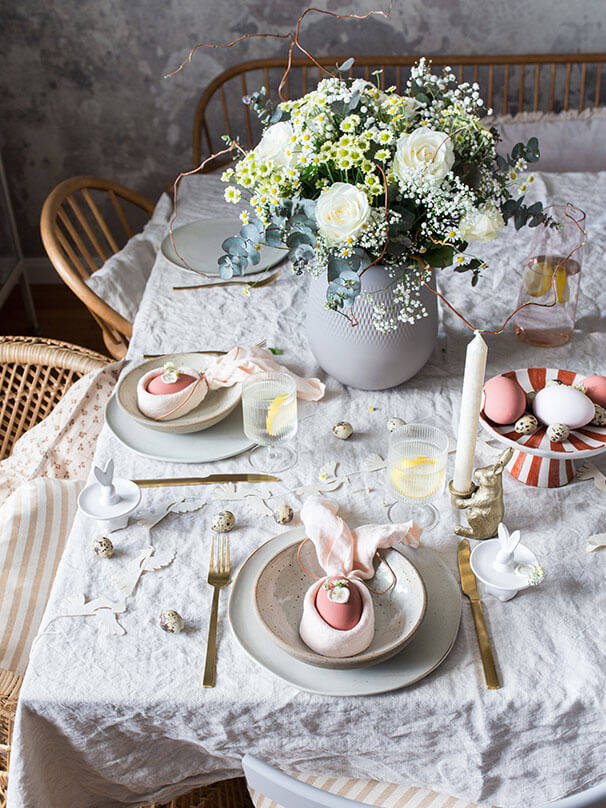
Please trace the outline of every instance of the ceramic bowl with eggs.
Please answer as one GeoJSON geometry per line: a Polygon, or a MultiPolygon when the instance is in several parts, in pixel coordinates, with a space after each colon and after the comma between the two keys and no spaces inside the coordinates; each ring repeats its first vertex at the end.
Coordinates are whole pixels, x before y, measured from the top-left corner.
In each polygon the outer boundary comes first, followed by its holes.
{"type": "MultiPolygon", "coordinates": [[[[426,611],[426,592],[422,578],[413,564],[395,549],[381,550],[382,555],[391,567],[396,579],[393,587],[383,594],[372,594],[375,624],[374,636],[369,646],[362,652],[351,656],[339,658],[324,656],[313,651],[301,638],[299,631],[305,595],[314,577],[321,578],[325,575],[317,560],[315,549],[311,542],[304,542],[300,552],[301,567],[298,562],[299,542],[295,542],[274,556],[261,571],[255,583],[254,600],[256,611],[271,640],[281,649],[299,661],[318,667],[341,669],[363,668],[378,664],[396,655],[410,642],[421,624],[426,611]]],[[[390,575],[384,564],[379,564],[370,586],[379,593],[390,585],[390,575]]]]}
{"type": "Polygon", "coordinates": [[[147,360],[128,371],[119,382],[116,393],[116,400],[119,406],[126,414],[140,425],[158,431],[179,434],[198,432],[210,428],[228,416],[241,401],[241,384],[235,384],[229,387],[206,391],[202,398],[197,394],[200,389],[198,380],[206,369],[217,357],[211,354],[197,353],[179,353],[156,359],[147,360]],[[141,411],[141,388],[144,384],[147,400],[152,396],[162,399],[165,391],[175,400],[175,407],[169,408],[169,416],[157,419],[141,411]],[[176,381],[164,383],[165,369],[169,365],[181,371],[176,381]],[[177,406],[182,399],[186,405],[180,410],[177,406]],[[195,407],[189,409],[187,405],[196,401],[195,407]]]}
{"type": "Polygon", "coordinates": [[[601,424],[601,411],[606,403],[606,378],[598,375],[551,368],[528,368],[505,372],[485,383],[480,422],[489,435],[516,450],[507,467],[508,471],[521,482],[534,487],[559,487],[571,481],[574,476],[573,460],[592,457],[606,450],[606,424],[601,424]]]}

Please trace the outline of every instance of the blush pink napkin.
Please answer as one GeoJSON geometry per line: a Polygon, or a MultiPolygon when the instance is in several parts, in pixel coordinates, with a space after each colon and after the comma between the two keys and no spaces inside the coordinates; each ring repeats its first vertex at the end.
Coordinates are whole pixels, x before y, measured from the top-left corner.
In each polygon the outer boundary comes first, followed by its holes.
{"type": "Polygon", "coordinates": [[[344,631],[332,628],[320,616],[315,606],[316,593],[325,579],[313,583],[305,595],[302,617],[299,630],[301,637],[308,646],[323,656],[342,658],[360,653],[371,644],[374,634],[374,609],[369,591],[360,579],[371,579],[374,575],[373,560],[378,549],[392,547],[401,542],[418,547],[422,529],[412,521],[403,524],[365,525],[352,531],[338,514],[338,505],[333,501],[317,496],[311,496],[306,500],[301,511],[301,516],[307,535],[314,544],[318,560],[328,577],[337,576],[348,578],[361,592],[363,607],[361,619],[354,628],[344,631]]]}
{"type": "Polygon", "coordinates": [[[204,374],[208,386],[211,390],[241,382],[251,375],[262,372],[273,371],[282,372],[296,380],[298,397],[302,399],[315,401],[320,399],[324,396],[325,386],[318,378],[305,378],[298,376],[275,360],[274,356],[268,349],[255,346],[235,346],[227,354],[208,367],[204,374]]]}

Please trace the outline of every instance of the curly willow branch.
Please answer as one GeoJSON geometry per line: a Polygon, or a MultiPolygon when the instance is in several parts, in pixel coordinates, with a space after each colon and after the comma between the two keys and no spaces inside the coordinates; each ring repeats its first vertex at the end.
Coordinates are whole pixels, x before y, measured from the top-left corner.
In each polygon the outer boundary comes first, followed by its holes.
{"type": "Polygon", "coordinates": [[[356,14],[341,14],[314,7],[309,7],[301,14],[296,23],[294,31],[282,34],[272,33],[262,33],[244,34],[224,45],[209,43],[199,43],[191,49],[186,59],[173,71],[165,75],[164,78],[171,78],[191,62],[193,55],[199,48],[226,49],[232,47],[245,39],[258,38],[273,38],[290,40],[286,68],[279,85],[278,90],[279,97],[282,101],[286,100],[283,94],[283,89],[292,67],[292,57],[295,46],[302,53],[307,56],[316,67],[330,76],[334,75],[318,61],[302,44],[300,40],[300,31],[301,23],[308,14],[312,12],[340,19],[364,20],[372,16],[381,16],[389,19],[391,13],[393,0],[390,0],[387,10],[374,10],[362,15],[356,14]]]}

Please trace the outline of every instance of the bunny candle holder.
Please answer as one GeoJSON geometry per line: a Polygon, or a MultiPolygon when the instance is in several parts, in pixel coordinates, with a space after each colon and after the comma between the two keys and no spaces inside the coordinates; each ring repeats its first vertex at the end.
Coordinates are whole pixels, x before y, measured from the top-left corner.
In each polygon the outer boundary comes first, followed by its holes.
{"type": "Polygon", "coordinates": [[[475,575],[484,585],[489,593],[501,601],[507,601],[513,598],[519,591],[538,584],[545,576],[533,552],[520,543],[520,531],[517,530],[510,534],[506,526],[501,522],[498,526],[498,538],[483,542],[475,546],[470,557],[470,565],[475,575]]]}
{"type": "Polygon", "coordinates": [[[491,539],[497,535],[497,528],[504,515],[502,474],[513,453],[512,449],[508,447],[500,456],[497,462],[491,466],[476,469],[474,475],[477,481],[473,485],[471,492],[462,493],[455,490],[451,480],[449,487],[453,507],[467,510],[467,519],[470,526],[456,525],[455,534],[472,539],[491,539]]]}
{"type": "Polygon", "coordinates": [[[87,516],[97,521],[97,525],[100,531],[107,533],[126,527],[129,516],[139,504],[141,496],[141,492],[138,486],[131,480],[120,478],[114,480],[114,465],[113,460],[109,460],[104,469],[97,466],[93,466],[93,472],[97,481],[85,487],[79,495],[78,504],[82,512],[87,516]]]}

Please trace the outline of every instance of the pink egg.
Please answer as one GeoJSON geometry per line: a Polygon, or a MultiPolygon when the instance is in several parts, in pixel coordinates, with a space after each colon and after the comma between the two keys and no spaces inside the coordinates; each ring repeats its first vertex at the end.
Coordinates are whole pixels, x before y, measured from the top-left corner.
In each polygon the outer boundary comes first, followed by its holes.
{"type": "Polygon", "coordinates": [[[331,577],[320,586],[316,594],[315,606],[319,614],[327,624],[336,629],[344,631],[354,628],[360,620],[363,607],[361,595],[357,584],[338,577],[331,577]],[[345,583],[341,586],[336,583],[341,581],[345,583]],[[331,598],[340,598],[340,602],[331,598]]]}
{"type": "Polygon", "coordinates": [[[163,371],[160,371],[158,375],[153,377],[147,384],[147,392],[153,395],[164,395],[177,393],[181,391],[197,380],[193,376],[186,374],[180,374],[177,380],[172,383],[167,383],[162,380],[163,371]]]}
{"type": "Polygon", "coordinates": [[[523,414],[526,408],[526,396],[519,384],[513,379],[503,376],[496,376],[484,383],[484,402],[483,411],[487,418],[498,424],[512,424],[523,414]]]}
{"type": "Polygon", "coordinates": [[[603,407],[606,407],[606,377],[598,375],[594,375],[585,379],[582,383],[586,394],[594,404],[597,404],[603,407]]]}

